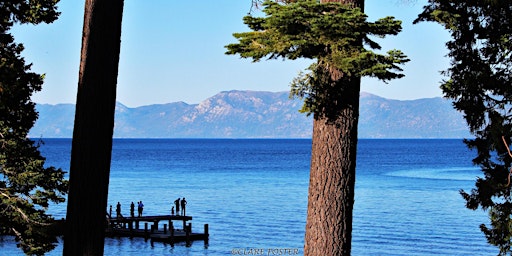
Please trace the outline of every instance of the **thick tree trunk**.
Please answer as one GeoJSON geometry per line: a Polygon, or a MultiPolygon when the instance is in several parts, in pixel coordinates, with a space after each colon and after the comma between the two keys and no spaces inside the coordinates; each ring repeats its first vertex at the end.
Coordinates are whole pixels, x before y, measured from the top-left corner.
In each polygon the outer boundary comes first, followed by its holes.
{"type": "Polygon", "coordinates": [[[103,255],[105,224],[109,179],[116,96],[116,89],[120,48],[123,0],[86,0],[82,44],[80,68],[70,170],[70,181],[63,254],[68,256],[85,255],[103,255]]]}
{"type": "Polygon", "coordinates": [[[308,207],[304,255],[350,255],[352,231],[352,214],[354,197],[357,139],[357,131],[359,107],[359,92],[360,78],[345,85],[350,87],[339,101],[344,103],[344,107],[340,109],[338,119],[330,121],[324,118],[314,118],[313,139],[308,202],[308,207]]]}
{"type": "MultiPolygon", "coordinates": [[[[351,254],[352,225],[354,198],[356,160],[357,146],[357,135],[359,111],[360,78],[346,78],[342,73],[332,74],[332,78],[337,79],[335,88],[343,88],[343,92],[339,98],[332,100],[332,104],[326,112],[336,112],[334,120],[324,117],[314,116],[313,139],[309,188],[307,220],[304,251],[304,255],[342,255],[346,256],[351,254]]],[[[329,2],[340,2],[364,9],[364,0],[321,0],[322,3],[329,2]]]]}

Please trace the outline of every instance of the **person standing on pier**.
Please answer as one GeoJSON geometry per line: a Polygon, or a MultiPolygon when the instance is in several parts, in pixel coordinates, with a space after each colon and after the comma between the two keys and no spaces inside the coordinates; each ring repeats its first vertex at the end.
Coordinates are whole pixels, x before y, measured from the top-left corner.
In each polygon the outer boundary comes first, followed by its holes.
{"type": "Polygon", "coordinates": [[[181,201],[182,215],[183,216],[187,215],[185,213],[185,212],[187,201],[185,200],[185,196],[181,201]]]}
{"type": "Polygon", "coordinates": [[[176,215],[179,215],[180,213],[180,198],[178,198],[178,199],[174,201],[176,208],[176,215]]]}
{"type": "Polygon", "coordinates": [[[120,202],[118,202],[116,208],[116,214],[117,218],[121,217],[122,216],[121,213],[121,206],[120,202]]]}
{"type": "Polygon", "coordinates": [[[138,204],[138,217],[142,217],[143,212],[143,208],[144,206],[141,200],[138,204]]]}
{"type": "Polygon", "coordinates": [[[135,203],[131,202],[130,209],[130,215],[133,219],[134,215],[134,204],[135,203]]]}

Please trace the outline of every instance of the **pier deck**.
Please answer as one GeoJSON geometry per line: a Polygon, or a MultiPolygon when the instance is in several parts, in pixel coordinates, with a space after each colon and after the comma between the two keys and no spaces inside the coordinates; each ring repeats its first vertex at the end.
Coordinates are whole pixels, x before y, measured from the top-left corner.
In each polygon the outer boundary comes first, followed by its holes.
{"type": "Polygon", "coordinates": [[[192,216],[168,215],[149,216],[137,217],[122,217],[110,218],[107,214],[107,222],[106,235],[109,236],[134,237],[142,237],[146,239],[151,239],[151,243],[155,242],[161,242],[168,243],[172,245],[176,242],[186,242],[189,246],[191,241],[198,240],[204,240],[206,244],[209,238],[208,229],[208,224],[204,224],[204,233],[196,233],[192,232],[192,223],[188,223],[186,222],[192,220],[192,216]],[[176,229],[173,221],[182,221],[183,229],[176,229]],[[164,221],[163,225],[159,224],[164,221]]]}

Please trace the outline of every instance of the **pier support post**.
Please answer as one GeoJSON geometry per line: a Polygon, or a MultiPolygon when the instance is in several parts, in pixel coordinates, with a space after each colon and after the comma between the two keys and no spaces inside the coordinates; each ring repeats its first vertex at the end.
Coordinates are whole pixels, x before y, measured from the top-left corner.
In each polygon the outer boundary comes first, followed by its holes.
{"type": "Polygon", "coordinates": [[[154,222],[154,230],[155,232],[158,231],[159,223],[159,221],[157,220],[152,221],[154,222]]]}
{"type": "Polygon", "coordinates": [[[208,245],[209,241],[209,224],[204,224],[204,242],[205,246],[208,245]]]}
{"type": "Polygon", "coordinates": [[[163,224],[163,233],[166,234],[167,234],[167,224],[163,224]]]}
{"type": "Polygon", "coordinates": [[[189,223],[188,228],[187,226],[185,230],[186,234],[186,246],[189,247],[191,246],[190,238],[191,230],[192,226],[191,228],[191,223],[189,223]]]}
{"type": "Polygon", "coordinates": [[[170,243],[173,248],[174,246],[174,229],[172,221],[170,221],[169,232],[170,230],[170,243]]]}

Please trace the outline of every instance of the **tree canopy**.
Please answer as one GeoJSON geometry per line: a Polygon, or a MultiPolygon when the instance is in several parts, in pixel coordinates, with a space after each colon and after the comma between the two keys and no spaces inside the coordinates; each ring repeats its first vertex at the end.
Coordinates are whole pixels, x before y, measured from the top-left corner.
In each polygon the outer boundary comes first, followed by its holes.
{"type": "Polygon", "coordinates": [[[14,42],[14,37],[8,32],[15,23],[28,23],[35,24],[52,22],[57,19],[58,15],[56,4],[58,0],[15,0],[13,1],[1,1],[0,6],[0,65],[0,127],[0,233],[15,235],[19,245],[26,254],[35,255],[42,255],[55,247],[56,235],[47,233],[48,227],[54,219],[45,212],[51,202],[59,203],[64,201],[64,195],[67,190],[67,183],[64,179],[64,171],[54,167],[45,167],[45,159],[38,150],[40,144],[27,137],[28,132],[33,126],[38,116],[34,104],[29,97],[35,92],[41,90],[44,76],[31,72],[31,64],[27,64],[21,56],[23,45],[14,42]]]}
{"type": "Polygon", "coordinates": [[[318,61],[309,67],[309,72],[300,74],[292,83],[291,94],[305,99],[303,111],[307,113],[314,113],[318,117],[328,116],[333,117],[333,113],[329,111],[328,105],[335,101],[343,92],[343,88],[335,87],[328,81],[337,80],[342,76],[347,77],[371,76],[386,81],[404,76],[398,72],[403,70],[398,66],[409,61],[400,50],[392,50],[384,54],[377,53],[371,50],[381,50],[380,46],[372,37],[382,38],[388,35],[397,35],[401,30],[401,21],[396,20],[392,17],[386,17],[374,22],[368,22],[367,17],[360,9],[338,3],[319,3],[313,0],[284,1],[266,1],[262,3],[265,17],[246,16],[243,21],[252,31],[233,34],[238,39],[238,43],[227,45],[227,54],[238,54],[243,58],[251,58],[255,61],[259,61],[264,58],[271,59],[283,58],[292,60],[302,58],[306,58],[318,61]]]}
{"type": "Polygon", "coordinates": [[[508,155],[506,144],[510,144],[512,133],[512,66],[511,58],[512,48],[512,1],[484,0],[453,1],[441,0],[430,0],[415,22],[424,21],[438,22],[451,32],[451,40],[446,43],[451,61],[451,67],[442,73],[448,78],[442,82],[441,88],[445,97],[452,99],[455,108],[463,113],[470,130],[476,138],[464,140],[468,147],[477,151],[477,155],[473,160],[474,164],[480,166],[484,176],[477,178],[475,186],[470,193],[461,191],[467,207],[474,210],[480,208],[489,212],[490,227],[484,224],[480,226],[489,243],[499,247],[501,256],[511,252],[512,224],[512,204],[509,169],[512,163],[512,157],[508,155]],[[506,143],[503,142],[502,135],[506,143]]]}

